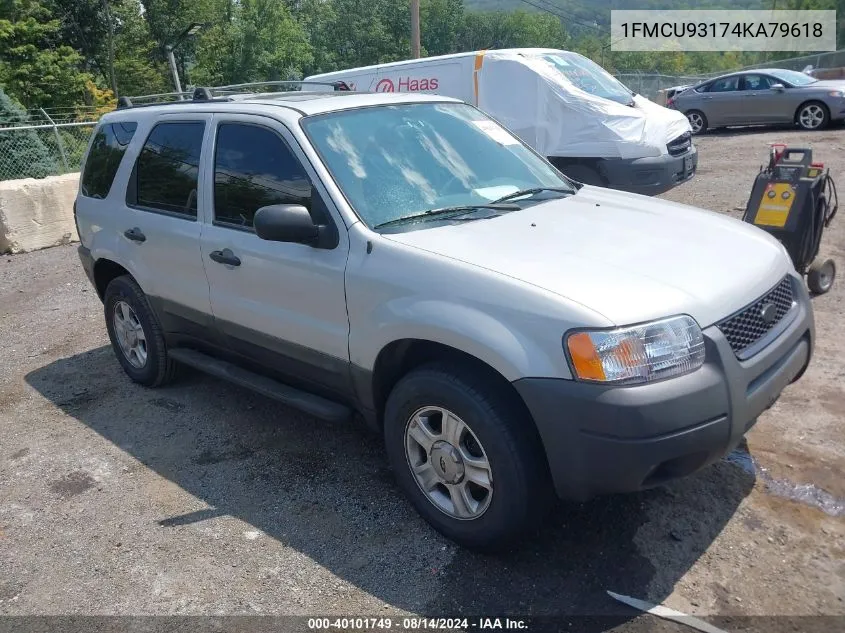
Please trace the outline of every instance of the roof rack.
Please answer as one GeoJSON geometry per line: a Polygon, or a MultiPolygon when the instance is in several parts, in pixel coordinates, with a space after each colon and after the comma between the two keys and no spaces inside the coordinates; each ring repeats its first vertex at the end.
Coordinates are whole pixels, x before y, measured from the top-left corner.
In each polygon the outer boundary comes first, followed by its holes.
{"type": "MultiPolygon", "coordinates": [[[[344,82],[340,81],[330,82],[308,81],[276,81],[256,82],[210,87],[196,87],[193,92],[180,92],[162,93],[129,97],[123,96],[118,99],[117,109],[123,109],[137,107],[167,104],[186,103],[201,101],[231,101],[234,95],[260,93],[262,88],[269,87],[287,87],[291,88],[280,92],[301,91],[303,86],[317,85],[322,86],[330,86],[336,91],[351,91],[350,87],[344,82]],[[187,95],[192,98],[186,100],[187,95]]],[[[277,89],[274,94],[280,93],[277,89]]]]}

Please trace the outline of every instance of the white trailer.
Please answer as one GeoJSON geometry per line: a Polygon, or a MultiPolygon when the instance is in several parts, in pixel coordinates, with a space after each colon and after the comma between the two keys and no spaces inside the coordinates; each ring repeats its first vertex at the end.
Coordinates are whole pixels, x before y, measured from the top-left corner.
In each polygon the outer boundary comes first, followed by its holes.
{"type": "Polygon", "coordinates": [[[689,123],[682,113],[666,108],[634,93],[591,60],[576,53],[552,49],[504,49],[471,52],[383,64],[316,75],[306,78],[312,81],[344,81],[352,90],[374,92],[423,92],[458,98],[475,105],[506,126],[565,173],[580,181],[643,194],[657,195],[693,177],[697,167],[697,151],[692,142],[689,123]]]}

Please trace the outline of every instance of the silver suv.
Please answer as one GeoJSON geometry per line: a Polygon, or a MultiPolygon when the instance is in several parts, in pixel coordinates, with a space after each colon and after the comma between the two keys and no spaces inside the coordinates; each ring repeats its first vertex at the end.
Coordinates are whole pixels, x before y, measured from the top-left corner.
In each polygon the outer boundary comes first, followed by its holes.
{"type": "Polygon", "coordinates": [[[170,380],[183,364],[244,385],[321,418],[344,422],[357,415],[384,437],[386,456],[401,487],[418,510],[437,530],[469,548],[501,546],[539,520],[552,495],[581,500],[600,494],[638,490],[693,473],[731,450],[784,388],[804,372],[813,350],[814,324],[808,294],[781,244],[757,228],[715,213],[652,198],[582,184],[569,180],[502,126],[477,109],[458,100],[417,94],[292,92],[217,96],[205,89],[192,100],[146,107],[125,106],[103,117],[91,138],[76,203],[81,263],[104,304],[106,326],[118,360],[132,380],[152,388],[170,380]]]}

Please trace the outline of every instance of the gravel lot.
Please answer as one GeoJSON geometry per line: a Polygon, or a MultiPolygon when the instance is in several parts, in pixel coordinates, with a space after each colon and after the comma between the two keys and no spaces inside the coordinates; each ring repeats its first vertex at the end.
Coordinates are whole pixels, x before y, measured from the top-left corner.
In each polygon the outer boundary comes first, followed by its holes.
{"type": "MultiPolygon", "coordinates": [[[[786,619],[764,620],[742,616],[839,616],[823,625],[828,630],[845,625],[845,341],[845,277],[827,295],[814,299],[818,331],[816,354],[808,373],[767,412],[748,436],[748,456],[720,463],[690,478],[647,493],[600,499],[581,505],[562,504],[538,533],[513,552],[493,557],[475,555],[454,547],[427,527],[395,489],[378,440],[357,427],[336,427],[288,410],[270,400],[212,378],[190,373],[173,386],[153,391],[132,384],[108,348],[101,305],[79,266],[74,245],[0,258],[0,614],[213,615],[247,614],[373,616],[418,613],[443,616],[542,615],[568,616],[550,627],[562,630],[686,630],[644,617],[606,597],[608,589],[705,617],[731,630],[774,630],[786,619]]],[[[786,130],[716,133],[698,140],[700,167],[697,177],[664,197],[739,216],[770,141],[812,146],[840,182],[845,207],[845,129],[839,127],[812,135],[786,130]]],[[[845,217],[836,218],[823,245],[845,271],[845,217]]],[[[803,618],[789,624],[805,629],[822,620],[803,618]]]]}

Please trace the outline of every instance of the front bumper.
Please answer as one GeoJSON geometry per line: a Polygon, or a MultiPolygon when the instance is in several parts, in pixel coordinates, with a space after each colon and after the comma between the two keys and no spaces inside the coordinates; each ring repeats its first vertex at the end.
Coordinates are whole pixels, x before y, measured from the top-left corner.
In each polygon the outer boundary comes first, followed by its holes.
{"type": "Polygon", "coordinates": [[[657,195],[693,178],[697,170],[698,156],[697,149],[693,144],[686,153],[676,156],[668,154],[657,157],[630,159],[603,159],[597,164],[603,177],[611,188],[647,195],[657,195]]]}
{"type": "Polygon", "coordinates": [[[735,447],[763,411],[772,405],[785,387],[799,377],[809,363],[814,343],[814,319],[809,297],[799,276],[794,277],[796,304],[791,322],[775,340],[747,361],[739,361],[721,331],[714,326],[705,329],[706,363],[692,374],[641,386],[605,386],[560,379],[526,378],[513,382],[528,408],[540,433],[558,496],[581,501],[597,495],[640,490],[687,475],[721,458],[735,447]]]}

